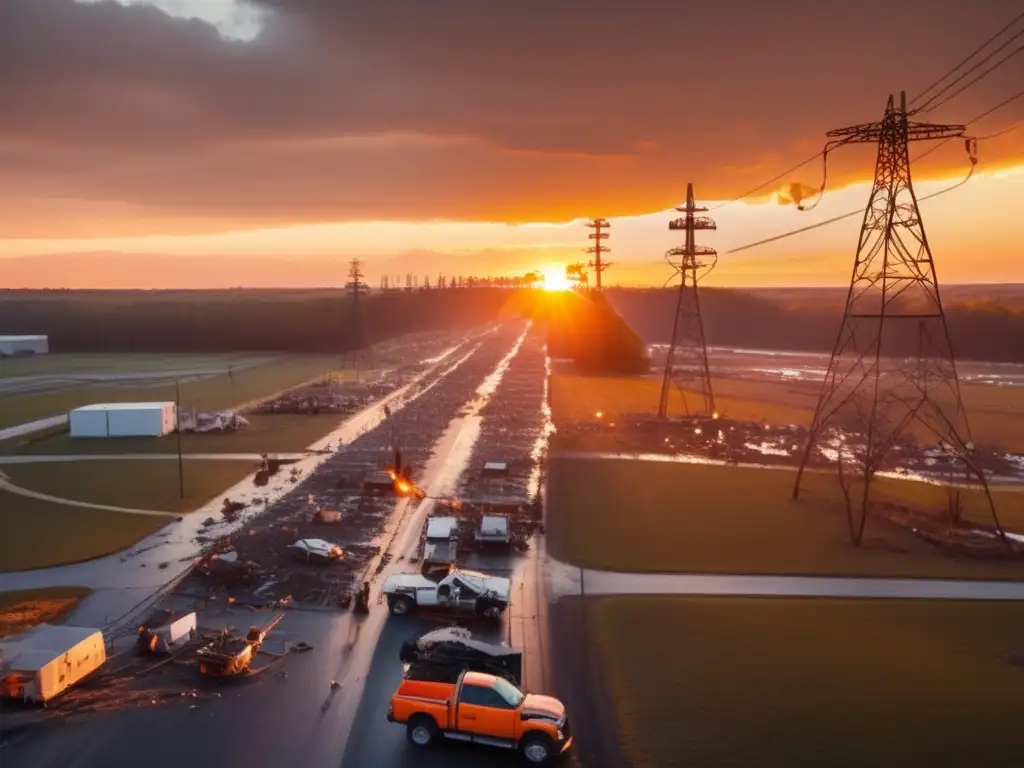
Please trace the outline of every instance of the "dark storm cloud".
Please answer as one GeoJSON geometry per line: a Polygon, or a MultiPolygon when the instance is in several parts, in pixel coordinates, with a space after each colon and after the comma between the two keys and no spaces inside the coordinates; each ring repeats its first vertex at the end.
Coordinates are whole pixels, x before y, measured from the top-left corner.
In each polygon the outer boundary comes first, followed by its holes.
{"type": "MultiPolygon", "coordinates": [[[[1007,19],[1005,2],[868,1],[852,5],[801,0],[692,2],[486,2],[482,0],[253,0],[270,11],[263,34],[253,43],[226,42],[204,22],[173,19],[150,6],[79,5],[70,0],[1,0],[0,13],[0,175],[8,192],[119,201],[150,207],[165,216],[217,216],[241,223],[352,217],[542,218],[579,214],[599,205],[606,216],[669,204],[689,178],[707,195],[735,194],[797,160],[794,142],[821,139],[824,129],[874,118],[891,90],[922,88],[1007,19]],[[376,134],[413,134],[446,140],[369,143],[339,139],[376,134]]],[[[1009,65],[962,99],[952,117],[966,118],[1008,95],[1021,72],[1009,65]]]]}

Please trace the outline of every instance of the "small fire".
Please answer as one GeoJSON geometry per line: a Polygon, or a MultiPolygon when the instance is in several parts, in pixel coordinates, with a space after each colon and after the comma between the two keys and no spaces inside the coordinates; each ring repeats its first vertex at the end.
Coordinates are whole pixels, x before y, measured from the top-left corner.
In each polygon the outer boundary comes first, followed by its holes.
{"type": "Polygon", "coordinates": [[[781,189],[776,193],[776,200],[779,205],[787,205],[794,204],[799,208],[803,208],[803,202],[818,191],[814,188],[799,182],[791,182],[783,185],[781,189]]]}
{"type": "Polygon", "coordinates": [[[712,418],[716,420],[719,418],[719,414],[716,410],[712,415],[712,418]]]}
{"type": "Polygon", "coordinates": [[[702,428],[698,427],[696,427],[694,431],[695,435],[701,435],[703,432],[702,428]]]}
{"type": "Polygon", "coordinates": [[[412,487],[406,481],[402,480],[397,480],[397,488],[400,493],[408,493],[412,487]]]}
{"type": "Polygon", "coordinates": [[[387,473],[391,480],[394,481],[398,479],[398,477],[397,473],[394,469],[388,468],[387,473]]]}
{"type": "Polygon", "coordinates": [[[595,417],[598,419],[604,418],[603,417],[603,411],[598,411],[595,413],[595,417]]]}

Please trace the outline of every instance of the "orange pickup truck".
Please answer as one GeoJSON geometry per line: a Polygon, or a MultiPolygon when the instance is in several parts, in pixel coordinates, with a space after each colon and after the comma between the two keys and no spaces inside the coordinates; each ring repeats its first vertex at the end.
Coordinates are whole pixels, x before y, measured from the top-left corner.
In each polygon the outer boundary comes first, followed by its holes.
{"type": "Polygon", "coordinates": [[[555,698],[523,692],[503,678],[478,672],[463,671],[454,683],[404,678],[393,696],[386,718],[391,722],[406,724],[408,740],[415,745],[425,747],[441,737],[519,750],[529,763],[542,764],[571,748],[572,741],[564,705],[555,698]]]}

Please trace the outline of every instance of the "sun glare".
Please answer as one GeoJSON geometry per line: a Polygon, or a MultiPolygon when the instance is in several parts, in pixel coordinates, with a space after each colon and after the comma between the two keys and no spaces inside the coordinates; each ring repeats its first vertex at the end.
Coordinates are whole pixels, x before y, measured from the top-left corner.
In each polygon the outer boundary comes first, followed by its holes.
{"type": "Polygon", "coordinates": [[[547,291],[566,291],[571,289],[574,284],[566,277],[564,273],[560,273],[556,271],[544,271],[543,289],[547,291]]]}

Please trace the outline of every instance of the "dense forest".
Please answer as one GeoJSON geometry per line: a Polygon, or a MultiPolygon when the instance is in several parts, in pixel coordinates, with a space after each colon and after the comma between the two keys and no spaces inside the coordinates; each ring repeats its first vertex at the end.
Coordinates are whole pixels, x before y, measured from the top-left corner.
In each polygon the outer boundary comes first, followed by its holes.
{"type": "MultiPolygon", "coordinates": [[[[0,291],[0,335],[48,334],[53,352],[187,352],[276,351],[332,353],[357,347],[359,334],[349,297],[341,290],[276,291],[242,290],[221,291],[0,291]]],[[[544,292],[481,288],[373,292],[361,297],[363,326],[370,342],[408,332],[474,326],[499,318],[502,311],[529,314],[551,323],[551,351],[554,356],[573,357],[586,369],[627,372],[644,369],[643,344],[669,341],[676,296],[674,289],[608,289],[604,295],[555,294],[544,292]]],[[[835,342],[844,296],[841,291],[773,296],[735,290],[702,288],[701,301],[708,343],[713,346],[829,352],[835,342]]],[[[950,301],[947,316],[955,350],[960,358],[1024,363],[1024,311],[973,295],[968,302],[950,301]]],[[[917,335],[909,322],[903,334],[897,329],[887,342],[892,350],[914,354],[917,335]]]]}
{"type": "MultiPolygon", "coordinates": [[[[815,302],[775,300],[737,290],[707,288],[701,290],[701,306],[707,342],[712,346],[780,350],[830,352],[835,342],[842,316],[845,292],[833,291],[824,299],[815,302]]],[[[965,304],[952,303],[945,311],[955,353],[959,358],[999,362],[1024,362],[1024,313],[994,302],[965,304]]],[[[609,301],[647,343],[668,343],[678,294],[674,289],[613,289],[607,291],[609,301]]],[[[917,347],[917,324],[907,321],[890,323],[891,335],[887,334],[885,349],[893,354],[913,355],[917,347]]]]}
{"type": "MultiPolygon", "coordinates": [[[[302,353],[332,353],[357,348],[360,334],[350,297],[342,291],[236,291],[22,291],[0,292],[0,335],[48,334],[51,352],[185,352],[284,351],[302,353]]],[[[403,333],[475,326],[496,319],[513,290],[495,288],[377,292],[362,296],[360,315],[368,341],[379,341],[403,333]]]]}

